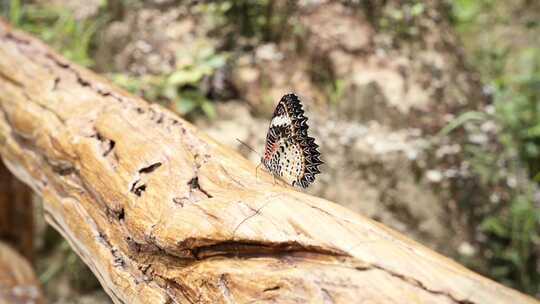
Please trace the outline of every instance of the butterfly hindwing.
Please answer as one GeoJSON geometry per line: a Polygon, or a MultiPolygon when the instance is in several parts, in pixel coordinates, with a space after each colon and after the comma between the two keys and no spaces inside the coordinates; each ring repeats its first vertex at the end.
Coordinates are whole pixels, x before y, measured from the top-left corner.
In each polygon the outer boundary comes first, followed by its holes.
{"type": "Polygon", "coordinates": [[[304,115],[301,102],[295,94],[287,94],[282,97],[275,110],[268,131],[264,155],[261,161],[269,171],[283,179],[291,185],[305,188],[315,180],[315,175],[321,172],[318,167],[322,163],[319,158],[321,154],[317,151],[318,146],[315,142],[314,138],[308,136],[308,130],[307,119],[304,115]]]}

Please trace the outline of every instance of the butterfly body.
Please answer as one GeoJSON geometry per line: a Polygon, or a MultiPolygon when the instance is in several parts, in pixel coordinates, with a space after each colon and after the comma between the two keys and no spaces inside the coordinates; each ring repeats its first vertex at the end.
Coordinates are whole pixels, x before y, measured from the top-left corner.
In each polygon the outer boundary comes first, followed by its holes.
{"type": "Polygon", "coordinates": [[[321,172],[318,167],[322,163],[319,158],[320,154],[317,150],[318,146],[315,142],[314,138],[308,136],[307,132],[308,130],[307,119],[304,114],[299,98],[293,94],[287,94],[282,97],[275,110],[268,131],[266,142],[265,151],[261,161],[267,170],[294,186],[305,188],[315,180],[315,175],[321,172]]]}

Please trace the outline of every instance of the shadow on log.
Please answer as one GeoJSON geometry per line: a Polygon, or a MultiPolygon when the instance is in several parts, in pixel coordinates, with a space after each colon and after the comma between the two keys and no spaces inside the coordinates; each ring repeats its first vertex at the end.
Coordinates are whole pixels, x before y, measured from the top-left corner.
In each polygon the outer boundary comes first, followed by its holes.
{"type": "Polygon", "coordinates": [[[43,197],[46,218],[67,240],[98,278],[106,291],[116,303],[454,303],[537,303],[533,299],[491,281],[379,224],[328,201],[307,195],[285,186],[274,184],[271,176],[259,170],[256,178],[255,166],[234,152],[222,146],[167,110],[127,94],[100,77],[69,62],[35,39],[0,24],[0,153],[7,168],[43,197]]]}
{"type": "Polygon", "coordinates": [[[31,189],[12,175],[0,160],[0,240],[8,243],[12,246],[26,258],[31,262],[33,258],[33,233],[34,229],[33,216],[34,211],[33,209],[31,189]]]}

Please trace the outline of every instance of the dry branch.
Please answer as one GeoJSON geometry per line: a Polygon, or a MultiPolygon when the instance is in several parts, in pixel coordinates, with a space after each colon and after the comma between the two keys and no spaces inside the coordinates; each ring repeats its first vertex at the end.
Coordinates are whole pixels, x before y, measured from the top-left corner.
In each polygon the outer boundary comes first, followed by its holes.
{"type": "Polygon", "coordinates": [[[167,110],[127,94],[96,75],[67,61],[36,40],[3,24],[0,28],[0,154],[8,168],[43,197],[46,218],[67,240],[97,276],[106,291],[116,303],[369,303],[536,303],[533,299],[484,278],[383,226],[332,203],[273,183],[272,177],[259,171],[256,178],[254,165],[232,151],[222,146],[167,110]]]}

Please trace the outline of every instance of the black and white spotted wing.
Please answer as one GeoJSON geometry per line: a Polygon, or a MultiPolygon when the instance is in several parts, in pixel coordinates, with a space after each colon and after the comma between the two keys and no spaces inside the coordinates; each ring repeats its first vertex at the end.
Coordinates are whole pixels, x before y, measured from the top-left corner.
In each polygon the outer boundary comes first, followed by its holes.
{"type": "Polygon", "coordinates": [[[308,187],[315,179],[315,175],[321,172],[318,167],[323,163],[319,158],[320,156],[317,145],[313,137],[308,136],[308,130],[307,119],[304,114],[300,100],[295,94],[287,94],[282,97],[275,110],[270,124],[267,136],[264,154],[262,158],[262,163],[269,171],[278,176],[293,186],[304,188],[308,187]]]}

